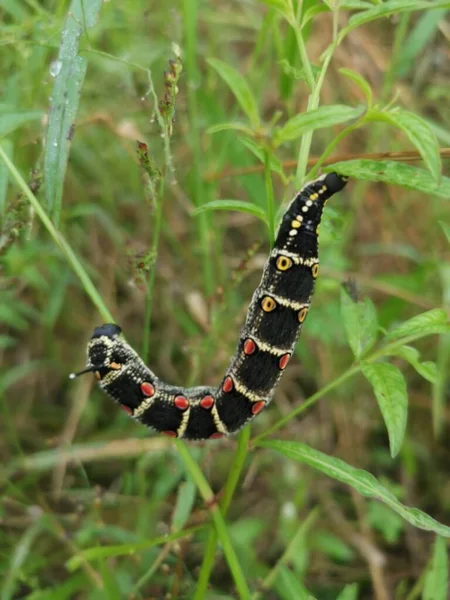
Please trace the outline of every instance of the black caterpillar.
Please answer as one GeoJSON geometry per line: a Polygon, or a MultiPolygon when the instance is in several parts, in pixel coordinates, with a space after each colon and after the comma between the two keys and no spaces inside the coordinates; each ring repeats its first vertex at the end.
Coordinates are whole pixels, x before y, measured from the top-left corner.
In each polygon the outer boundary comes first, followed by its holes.
{"type": "Polygon", "coordinates": [[[71,379],[85,372],[93,372],[101,388],[119,403],[129,415],[146,425],[168,436],[195,440],[219,438],[238,430],[267,406],[290,359],[308,311],[319,268],[318,249],[318,228],[326,200],[344,187],[347,179],[335,173],[329,173],[305,185],[290,204],[282,219],[273,248],[264,269],[261,281],[252,298],[237,350],[218,388],[202,387],[187,388],[172,386],[160,380],[143,362],[136,352],[120,336],[122,328],[112,323],[96,328],[88,346],[87,368],[76,374],[71,374],[71,379]]]}

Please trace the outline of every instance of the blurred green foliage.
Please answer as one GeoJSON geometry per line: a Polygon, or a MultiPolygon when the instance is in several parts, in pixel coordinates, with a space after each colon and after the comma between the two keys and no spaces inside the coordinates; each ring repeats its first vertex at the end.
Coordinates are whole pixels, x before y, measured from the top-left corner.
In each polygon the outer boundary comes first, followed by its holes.
{"type": "Polygon", "coordinates": [[[380,599],[447,599],[450,509],[448,377],[450,353],[448,313],[450,308],[448,155],[438,145],[450,145],[447,0],[332,1],[259,0],[220,2],[188,0],[178,3],[2,0],[2,95],[0,103],[0,373],[2,462],[0,600],[133,599],[380,599]],[[321,272],[306,329],[270,409],[236,437],[220,442],[188,445],[155,436],[126,417],[85,378],[70,384],[66,375],[84,365],[86,343],[94,326],[113,317],[162,378],[184,385],[216,383],[228,364],[285,201],[322,167],[348,175],[351,181],[327,209],[321,232],[321,272]],[[371,154],[390,152],[378,161],[371,154]],[[262,247],[248,251],[257,239],[262,247]]]}

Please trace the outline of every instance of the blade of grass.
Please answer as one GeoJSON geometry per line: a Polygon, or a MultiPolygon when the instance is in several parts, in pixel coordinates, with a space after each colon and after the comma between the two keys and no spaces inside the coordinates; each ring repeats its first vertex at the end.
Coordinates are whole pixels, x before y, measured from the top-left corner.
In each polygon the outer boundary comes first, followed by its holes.
{"type": "Polygon", "coordinates": [[[87,59],[78,55],[80,35],[96,24],[100,9],[103,4],[102,0],[73,0],[70,6],[62,35],[61,43],[57,60],[51,65],[51,73],[55,78],[51,99],[51,106],[45,146],[44,165],[46,208],[55,224],[59,224],[61,210],[63,187],[72,136],[71,133],[78,110],[81,94],[81,90],[87,70],[87,59]]]}
{"type": "Polygon", "coordinates": [[[4,161],[12,176],[27,199],[52,238],[66,259],[68,263],[80,281],[84,290],[98,310],[105,321],[113,322],[114,318],[106,306],[92,281],[76,255],[69,244],[61,233],[56,228],[39,202],[27,185],[25,181],[0,144],[0,156],[4,161]]]}
{"type": "MultiPolygon", "coordinates": [[[[225,517],[232,500],[233,495],[242,472],[248,453],[248,445],[252,428],[248,426],[241,431],[238,438],[238,444],[224,489],[223,495],[219,504],[222,511],[223,517],[225,517]]],[[[217,533],[215,529],[211,529],[205,546],[204,557],[201,567],[195,593],[193,600],[202,600],[205,596],[207,589],[211,572],[214,566],[217,543],[217,533]]]]}
{"type": "Polygon", "coordinates": [[[218,537],[222,545],[226,559],[241,599],[241,600],[250,600],[250,592],[246,581],[238,558],[233,547],[228,533],[227,526],[219,506],[215,502],[215,496],[198,465],[192,456],[187,446],[181,440],[174,440],[177,449],[184,463],[187,470],[196,484],[202,497],[209,508],[215,527],[218,537]]]}

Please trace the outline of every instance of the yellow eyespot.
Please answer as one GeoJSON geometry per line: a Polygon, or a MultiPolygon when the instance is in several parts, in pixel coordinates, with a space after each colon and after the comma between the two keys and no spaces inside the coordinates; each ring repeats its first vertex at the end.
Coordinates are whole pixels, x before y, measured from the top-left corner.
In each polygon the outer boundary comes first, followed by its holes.
{"type": "Polygon", "coordinates": [[[298,321],[302,324],[306,317],[308,312],[308,308],[306,307],[304,307],[299,311],[298,316],[298,321]]]}
{"type": "Polygon", "coordinates": [[[312,270],[312,274],[313,278],[317,278],[319,270],[319,266],[317,263],[313,265],[312,270]]]}
{"type": "Polygon", "coordinates": [[[274,299],[268,296],[266,296],[262,299],[261,303],[261,307],[263,311],[268,312],[272,312],[276,307],[276,303],[274,299]]]}
{"type": "Polygon", "coordinates": [[[280,256],[277,258],[276,265],[279,271],[285,271],[289,269],[292,265],[292,260],[289,258],[285,256],[280,256]]]}
{"type": "Polygon", "coordinates": [[[301,223],[295,219],[291,222],[291,227],[292,227],[296,229],[300,228],[301,227],[301,223]]]}

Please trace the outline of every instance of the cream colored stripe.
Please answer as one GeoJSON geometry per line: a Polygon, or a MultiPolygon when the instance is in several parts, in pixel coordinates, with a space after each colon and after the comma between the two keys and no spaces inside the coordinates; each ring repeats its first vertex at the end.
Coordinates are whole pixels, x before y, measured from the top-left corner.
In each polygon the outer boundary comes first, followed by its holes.
{"type": "Polygon", "coordinates": [[[157,397],[156,393],[153,397],[145,398],[141,404],[134,411],[132,417],[136,418],[140,417],[153,403],[157,397]]]}
{"type": "Polygon", "coordinates": [[[252,402],[257,402],[262,401],[267,402],[269,398],[259,396],[254,392],[250,390],[234,377],[233,378],[234,386],[237,391],[243,395],[252,402]]]}
{"type": "Polygon", "coordinates": [[[280,296],[273,293],[265,289],[261,289],[259,299],[261,299],[266,296],[269,296],[275,300],[279,305],[290,308],[293,310],[298,311],[305,307],[309,307],[310,303],[304,303],[292,301],[285,297],[280,296]]]}
{"type": "Polygon", "coordinates": [[[252,334],[249,334],[249,338],[253,339],[259,349],[263,351],[271,354],[275,356],[280,357],[288,353],[292,353],[292,348],[286,349],[279,348],[271,345],[261,340],[252,334]]]}
{"type": "Polygon", "coordinates": [[[211,412],[215,426],[216,426],[218,432],[228,435],[228,431],[226,427],[220,418],[217,408],[216,403],[214,403],[213,408],[212,406],[211,412]]]}
{"type": "Polygon", "coordinates": [[[181,438],[183,437],[188,425],[191,410],[189,406],[183,413],[183,417],[180,425],[177,430],[177,435],[180,439],[181,438]]]}

